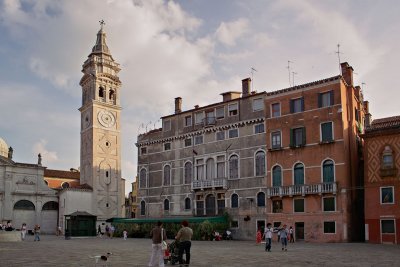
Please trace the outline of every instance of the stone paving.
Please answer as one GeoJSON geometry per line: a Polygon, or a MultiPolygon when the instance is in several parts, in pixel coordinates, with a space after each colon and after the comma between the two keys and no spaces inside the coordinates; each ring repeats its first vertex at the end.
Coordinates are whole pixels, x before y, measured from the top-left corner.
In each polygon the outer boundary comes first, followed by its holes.
{"type": "MultiPolygon", "coordinates": [[[[249,241],[192,241],[192,266],[206,267],[231,266],[400,266],[400,245],[383,245],[359,243],[336,243],[320,244],[300,242],[288,245],[288,252],[283,252],[277,242],[273,242],[272,252],[264,252],[264,244],[258,245],[249,241]]],[[[41,242],[33,242],[33,236],[29,236],[24,242],[0,242],[0,266],[117,266],[147,266],[150,253],[151,241],[147,239],[129,239],[125,241],[120,238],[75,238],[68,240],[61,237],[41,235],[41,242]],[[107,264],[95,264],[95,256],[104,255],[108,252],[112,253],[107,264]]]]}

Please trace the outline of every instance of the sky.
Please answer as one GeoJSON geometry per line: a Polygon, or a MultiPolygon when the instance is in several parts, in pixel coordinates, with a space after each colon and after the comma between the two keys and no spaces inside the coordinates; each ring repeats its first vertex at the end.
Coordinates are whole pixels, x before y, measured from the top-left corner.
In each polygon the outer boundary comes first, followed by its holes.
{"type": "Polygon", "coordinates": [[[254,91],[273,91],[334,76],[339,74],[339,61],[349,63],[354,69],[355,84],[362,87],[365,100],[370,101],[370,111],[373,119],[400,115],[398,74],[400,61],[400,0],[355,0],[351,1],[319,0],[175,0],[0,0],[0,112],[1,116],[0,137],[14,149],[13,161],[37,164],[37,154],[41,152],[43,165],[51,169],[67,170],[80,167],[80,111],[82,90],[79,84],[83,64],[95,43],[100,20],[104,20],[108,46],[114,58],[120,65],[122,120],[122,177],[126,179],[126,193],[137,174],[137,149],[135,145],[138,134],[161,127],[160,117],[174,113],[174,97],[183,97],[183,110],[222,101],[221,92],[241,90],[241,80],[251,76],[254,91]]]}

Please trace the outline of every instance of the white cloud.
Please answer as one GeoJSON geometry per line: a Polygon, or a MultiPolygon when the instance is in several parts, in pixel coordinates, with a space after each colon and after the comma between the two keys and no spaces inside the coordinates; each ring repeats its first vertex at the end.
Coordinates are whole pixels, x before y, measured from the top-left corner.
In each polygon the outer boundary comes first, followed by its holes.
{"type": "Polygon", "coordinates": [[[217,40],[226,45],[230,46],[234,46],[236,43],[237,39],[241,37],[246,33],[249,31],[249,22],[247,19],[241,18],[237,20],[232,22],[222,22],[218,28],[215,33],[217,40]]]}
{"type": "Polygon", "coordinates": [[[41,154],[43,161],[42,160],[42,165],[54,163],[54,162],[58,161],[58,157],[56,152],[47,150],[46,145],[47,145],[47,141],[43,139],[41,139],[41,140],[35,143],[32,150],[35,154],[41,154]]]}

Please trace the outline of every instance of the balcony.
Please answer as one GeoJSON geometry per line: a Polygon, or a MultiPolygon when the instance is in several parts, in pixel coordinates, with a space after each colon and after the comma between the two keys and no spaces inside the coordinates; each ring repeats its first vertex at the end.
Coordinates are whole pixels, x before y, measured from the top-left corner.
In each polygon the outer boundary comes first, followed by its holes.
{"type": "Polygon", "coordinates": [[[214,126],[216,123],[216,118],[214,117],[205,117],[203,120],[203,126],[206,127],[214,126]]]}
{"type": "Polygon", "coordinates": [[[271,187],[267,188],[267,197],[271,197],[278,196],[280,197],[285,196],[296,196],[300,195],[303,196],[312,194],[316,194],[331,193],[336,194],[337,192],[337,183],[333,182],[335,183],[329,183],[309,184],[299,185],[283,186],[271,187]]]}
{"type": "Polygon", "coordinates": [[[192,182],[191,185],[191,189],[194,190],[202,190],[207,189],[220,188],[227,189],[227,179],[225,178],[213,178],[215,179],[201,180],[197,180],[192,182]]]}

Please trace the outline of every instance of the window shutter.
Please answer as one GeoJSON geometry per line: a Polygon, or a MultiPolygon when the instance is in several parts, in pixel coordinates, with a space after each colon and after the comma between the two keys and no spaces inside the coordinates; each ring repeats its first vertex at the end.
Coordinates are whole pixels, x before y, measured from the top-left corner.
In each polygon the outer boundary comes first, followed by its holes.
{"type": "Polygon", "coordinates": [[[333,106],[334,104],[334,91],[332,91],[334,90],[330,91],[330,105],[333,106]]]}
{"type": "Polygon", "coordinates": [[[320,92],[318,95],[318,108],[321,108],[322,106],[322,95],[320,92]]]}
{"type": "Polygon", "coordinates": [[[290,113],[293,113],[294,111],[294,101],[292,100],[290,100],[290,113]]]}
{"type": "Polygon", "coordinates": [[[306,143],[306,130],[304,126],[302,129],[302,145],[305,145],[306,143]]]}
{"type": "Polygon", "coordinates": [[[301,111],[302,111],[306,110],[304,108],[304,97],[302,97],[301,100],[301,111]]]}
{"type": "Polygon", "coordinates": [[[290,147],[293,147],[294,145],[293,140],[294,142],[294,135],[293,137],[294,133],[293,129],[290,129],[290,147]]]}

